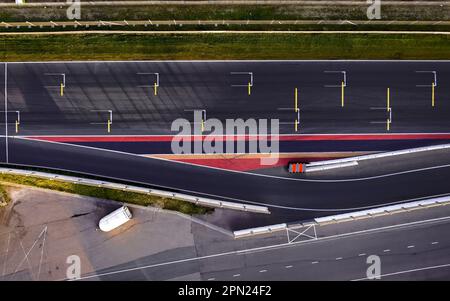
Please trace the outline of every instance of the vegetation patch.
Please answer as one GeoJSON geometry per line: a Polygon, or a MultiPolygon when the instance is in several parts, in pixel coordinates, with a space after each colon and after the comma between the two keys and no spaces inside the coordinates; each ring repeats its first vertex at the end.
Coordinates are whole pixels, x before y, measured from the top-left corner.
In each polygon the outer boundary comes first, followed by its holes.
{"type": "Polygon", "coordinates": [[[131,33],[109,34],[81,34],[35,35],[5,35],[0,38],[0,61],[86,60],[190,60],[215,59],[219,60],[228,59],[283,59],[290,60],[299,59],[447,59],[450,52],[450,36],[435,34],[388,34],[368,33],[364,34],[348,33],[241,33],[163,33],[145,34],[131,33]]]}
{"type": "MultiPolygon", "coordinates": [[[[212,211],[214,209],[198,206],[188,202],[146,194],[125,191],[71,183],[61,181],[45,179],[37,177],[6,174],[0,174],[0,182],[12,183],[48,189],[76,194],[127,203],[145,206],[151,206],[169,210],[178,211],[189,215],[196,214],[204,214],[212,211]]],[[[9,200],[8,195],[0,184],[0,195],[4,200],[9,200]]]]}

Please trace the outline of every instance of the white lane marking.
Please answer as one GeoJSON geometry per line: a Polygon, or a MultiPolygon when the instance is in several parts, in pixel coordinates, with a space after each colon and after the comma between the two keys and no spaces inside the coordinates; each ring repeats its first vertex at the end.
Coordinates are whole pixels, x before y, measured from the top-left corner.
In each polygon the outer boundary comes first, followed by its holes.
{"type": "Polygon", "coordinates": [[[289,265],[284,267],[287,269],[289,269],[293,267],[292,265],[289,265]]]}
{"type": "Polygon", "coordinates": [[[234,277],[240,277],[241,274],[236,274],[234,275],[232,276],[234,277]]]}
{"type": "Polygon", "coordinates": [[[440,242],[435,241],[431,243],[431,245],[435,245],[439,243],[440,242]]]}
{"type": "MultiPolygon", "coordinates": [[[[302,179],[288,178],[266,175],[250,173],[251,172],[242,172],[198,165],[161,158],[150,158],[130,153],[93,147],[89,146],[72,144],[52,141],[39,140],[21,137],[12,136],[16,139],[38,142],[50,143],[62,145],[68,147],[76,147],[115,153],[146,159],[150,159],[170,162],[174,164],[182,164],[191,165],[200,168],[207,168],[220,170],[226,172],[235,173],[239,173],[251,176],[267,177],[272,178],[277,178],[281,180],[288,180],[312,182],[334,182],[334,180],[322,180],[302,179]]],[[[334,212],[338,212],[353,211],[373,208],[380,207],[380,205],[367,206],[348,208],[308,208],[294,207],[270,204],[266,203],[223,196],[184,189],[177,188],[169,186],[157,185],[162,188],[176,189],[180,191],[206,196],[241,202],[258,205],[262,205],[267,207],[301,211],[334,212]]],[[[449,195],[449,193],[434,195],[387,203],[381,204],[385,206],[425,199],[449,195]]],[[[429,170],[433,169],[450,167],[450,164],[446,165],[438,166],[403,172],[399,173],[399,174],[416,172],[424,170],[429,170]]],[[[146,185],[153,184],[138,181],[133,181],[133,183],[146,185]]],[[[117,180],[128,181],[130,180],[114,177],[109,177],[107,178],[117,180]]],[[[60,170],[72,172],[78,172],[74,170],[70,170],[60,169],[60,170]]],[[[349,181],[352,179],[347,179],[343,180],[339,180],[338,182],[344,181],[343,182],[349,181]]],[[[103,175],[91,174],[88,173],[88,175],[99,176],[103,175]]],[[[36,167],[44,167],[46,166],[33,165],[36,167]]],[[[382,177],[384,176],[376,176],[373,178],[382,177]]],[[[385,175],[390,176],[395,174],[385,175]]],[[[4,137],[1,134],[0,137],[4,137]]]]}
{"type": "Polygon", "coordinates": [[[211,281],[215,280],[215,278],[209,278],[206,280],[211,281]]]}
{"type": "MultiPolygon", "coordinates": [[[[317,238],[316,240],[304,241],[300,241],[289,243],[285,243],[262,247],[227,252],[208,255],[200,257],[196,257],[188,258],[155,264],[125,269],[99,274],[90,275],[81,277],[77,280],[87,279],[122,273],[168,265],[181,263],[200,260],[224,256],[233,255],[247,254],[253,251],[271,251],[286,248],[294,247],[309,243],[315,243],[327,240],[334,240],[351,236],[368,234],[375,232],[394,230],[404,227],[411,227],[411,226],[429,223],[442,222],[450,220],[450,216],[444,217],[395,225],[352,232],[317,238]]],[[[71,280],[69,279],[60,279],[63,280],[71,280]]]]}
{"type": "Polygon", "coordinates": [[[267,272],[267,270],[260,270],[259,273],[263,273],[267,272]]]}
{"type": "Polygon", "coordinates": [[[410,245],[406,247],[408,248],[408,249],[416,247],[414,245],[410,245]]]}
{"type": "MultiPolygon", "coordinates": [[[[386,274],[380,275],[381,278],[396,275],[404,274],[409,273],[426,270],[430,270],[434,269],[450,267],[450,263],[446,264],[439,265],[426,267],[413,269],[400,271],[386,274]]],[[[362,278],[351,280],[352,281],[356,281],[367,280],[369,279],[367,276],[366,278],[362,278]]]]}
{"type": "MultiPolygon", "coordinates": [[[[341,134],[327,134],[315,133],[309,134],[297,134],[293,133],[291,134],[284,134],[282,133],[278,136],[291,136],[295,137],[310,136],[372,136],[389,136],[401,134],[402,135],[433,135],[437,136],[442,135],[450,135],[450,132],[444,132],[422,133],[415,132],[407,133],[395,133],[393,134],[389,133],[381,132],[379,133],[363,133],[341,134]]],[[[127,134],[119,135],[111,134],[113,135],[95,134],[91,135],[18,135],[14,137],[28,138],[51,137],[63,137],[61,138],[70,137],[128,137],[172,137],[176,135],[168,134],[132,134],[134,135],[127,134]]],[[[224,137],[247,137],[250,135],[234,134],[224,134],[217,136],[224,137]]],[[[192,137],[200,137],[203,135],[181,135],[179,136],[192,137]]],[[[256,134],[252,136],[257,136],[256,134]]]]}
{"type": "Polygon", "coordinates": [[[366,253],[362,253],[358,254],[359,257],[364,256],[366,256],[366,253]]]}
{"type": "Polygon", "coordinates": [[[334,260],[342,260],[343,258],[342,257],[338,257],[334,260]]]}
{"type": "Polygon", "coordinates": [[[311,262],[311,264],[315,264],[320,263],[318,261],[315,261],[311,262]]]}
{"type": "Polygon", "coordinates": [[[392,251],[390,249],[386,249],[382,251],[386,253],[392,251]]]}

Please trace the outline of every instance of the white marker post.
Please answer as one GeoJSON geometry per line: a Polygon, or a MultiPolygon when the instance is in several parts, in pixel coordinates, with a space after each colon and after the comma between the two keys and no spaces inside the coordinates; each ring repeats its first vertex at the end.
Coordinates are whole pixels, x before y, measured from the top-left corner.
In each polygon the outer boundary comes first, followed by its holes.
{"type": "Polygon", "coordinates": [[[111,132],[111,128],[113,120],[113,114],[112,110],[91,110],[91,112],[107,112],[109,115],[109,117],[106,123],[102,122],[93,122],[89,124],[95,125],[102,124],[102,125],[106,124],[107,126],[107,132],[109,133],[111,132]]]}
{"type": "Polygon", "coordinates": [[[45,73],[46,76],[60,76],[62,77],[62,81],[61,81],[59,86],[47,86],[50,87],[58,87],[60,90],[60,96],[64,96],[64,90],[66,86],[66,74],[64,73],[45,73]]]}
{"type": "Polygon", "coordinates": [[[433,74],[433,83],[432,81],[431,85],[416,85],[416,87],[431,87],[431,103],[433,108],[435,105],[435,89],[438,85],[437,80],[437,72],[435,71],[416,71],[416,73],[429,73],[433,74]]]}
{"type": "Polygon", "coordinates": [[[152,87],[154,91],[154,95],[157,96],[159,84],[159,73],[137,73],[137,75],[154,75],[155,77],[155,81],[152,86],[146,85],[142,85],[138,87],[145,88],[152,87]]]}
{"type": "Polygon", "coordinates": [[[343,75],[343,79],[342,79],[340,84],[338,85],[324,85],[324,87],[331,88],[340,88],[341,90],[341,107],[344,107],[345,88],[346,86],[347,88],[347,80],[346,71],[329,71],[327,70],[323,72],[326,73],[340,73],[343,75]]]}
{"type": "Polygon", "coordinates": [[[247,87],[249,97],[251,94],[251,89],[253,86],[254,81],[253,76],[253,72],[230,72],[231,75],[239,75],[246,74],[250,76],[249,81],[248,83],[244,85],[242,84],[232,85],[232,87],[247,87]]]}

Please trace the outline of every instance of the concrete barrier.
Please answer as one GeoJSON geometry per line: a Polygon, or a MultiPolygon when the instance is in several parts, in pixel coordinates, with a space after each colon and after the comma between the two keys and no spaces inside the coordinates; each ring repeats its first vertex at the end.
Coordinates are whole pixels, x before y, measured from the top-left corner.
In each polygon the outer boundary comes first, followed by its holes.
{"type": "Polygon", "coordinates": [[[320,171],[338,168],[347,167],[358,165],[358,162],[356,161],[350,161],[348,162],[339,163],[333,164],[328,164],[312,166],[308,166],[308,164],[306,164],[304,173],[319,171],[320,171]]]}
{"type": "Polygon", "coordinates": [[[241,238],[255,235],[259,235],[264,234],[280,231],[286,230],[287,226],[286,222],[281,224],[278,224],[261,227],[259,227],[247,229],[235,231],[233,233],[235,238],[241,238]]]}
{"type": "Polygon", "coordinates": [[[107,188],[127,191],[154,195],[164,197],[172,198],[193,203],[197,205],[201,205],[209,207],[222,208],[258,213],[271,214],[267,207],[233,202],[223,201],[213,199],[194,196],[185,194],[166,191],[157,189],[153,189],[142,187],[126,185],[118,183],[95,180],[70,176],[53,174],[44,172],[26,170],[9,168],[0,168],[0,174],[13,174],[27,176],[32,176],[51,180],[55,180],[77,184],[107,188]]]}
{"type": "Polygon", "coordinates": [[[421,200],[419,201],[409,202],[393,205],[359,211],[317,218],[314,219],[315,222],[320,225],[332,223],[336,223],[346,221],[377,216],[386,214],[390,214],[407,211],[423,208],[435,206],[445,205],[450,203],[450,196],[441,197],[421,200]]]}
{"type": "Polygon", "coordinates": [[[429,151],[437,150],[446,149],[450,148],[450,144],[443,144],[431,146],[414,148],[410,149],[378,153],[374,154],[351,157],[339,159],[319,161],[305,164],[306,171],[323,170],[328,166],[331,167],[327,169],[336,168],[349,166],[348,163],[374,159],[415,153],[429,151]],[[324,169],[319,169],[320,166],[324,169]]]}

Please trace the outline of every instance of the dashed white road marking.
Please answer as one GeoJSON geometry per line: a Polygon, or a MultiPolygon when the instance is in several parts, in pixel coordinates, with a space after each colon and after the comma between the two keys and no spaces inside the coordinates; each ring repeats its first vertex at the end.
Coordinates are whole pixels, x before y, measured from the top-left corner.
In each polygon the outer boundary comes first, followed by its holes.
{"type": "Polygon", "coordinates": [[[289,265],[284,267],[287,269],[294,267],[291,265],[289,265]]]}
{"type": "Polygon", "coordinates": [[[416,247],[414,245],[410,245],[406,247],[408,248],[408,249],[416,247]]]}
{"type": "Polygon", "coordinates": [[[311,264],[315,264],[320,263],[318,261],[315,261],[311,262],[311,264]]]}
{"type": "Polygon", "coordinates": [[[234,275],[232,276],[234,277],[238,277],[242,274],[236,274],[234,275]]]}
{"type": "Polygon", "coordinates": [[[430,244],[435,245],[439,243],[440,242],[435,241],[430,244]]]}
{"type": "Polygon", "coordinates": [[[206,280],[211,281],[215,280],[215,278],[209,278],[206,280]]]}
{"type": "Polygon", "coordinates": [[[359,257],[364,256],[366,256],[366,253],[362,253],[358,254],[359,257]]]}
{"type": "Polygon", "coordinates": [[[267,270],[261,270],[258,272],[263,273],[267,272],[267,270]]]}
{"type": "Polygon", "coordinates": [[[386,249],[382,251],[386,253],[392,251],[390,249],[386,249]]]}
{"type": "MultiPolygon", "coordinates": [[[[300,246],[305,242],[300,240],[299,242],[285,243],[263,247],[233,251],[223,253],[213,254],[200,257],[195,257],[187,258],[171,261],[163,262],[155,264],[140,266],[132,268],[117,270],[111,272],[84,276],[76,280],[88,279],[96,277],[125,273],[133,271],[177,264],[194,261],[203,260],[209,258],[215,258],[232,255],[248,254],[251,251],[271,251],[286,248],[300,246]]],[[[382,227],[365,230],[333,235],[317,239],[316,241],[335,240],[340,238],[349,237],[356,235],[366,234],[395,229],[411,227],[414,225],[420,225],[430,223],[435,223],[450,220],[450,216],[430,219],[382,227]]],[[[71,279],[64,278],[60,280],[69,280],[71,279]]]]}
{"type": "Polygon", "coordinates": [[[343,258],[342,257],[338,257],[334,260],[342,260],[343,258]]]}

